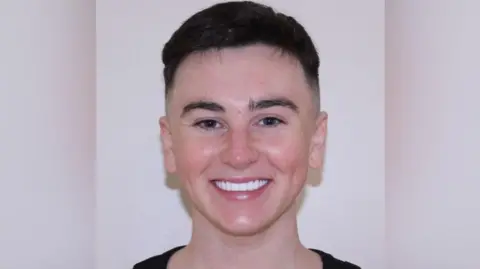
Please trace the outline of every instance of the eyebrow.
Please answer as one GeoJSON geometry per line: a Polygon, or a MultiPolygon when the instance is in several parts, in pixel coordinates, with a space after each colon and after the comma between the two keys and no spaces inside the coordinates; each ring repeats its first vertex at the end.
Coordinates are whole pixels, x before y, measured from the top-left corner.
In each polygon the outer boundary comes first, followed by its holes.
{"type": "MultiPolygon", "coordinates": [[[[251,112],[256,111],[273,107],[284,107],[290,109],[298,114],[298,106],[291,100],[287,98],[279,97],[281,98],[276,98],[257,100],[250,99],[248,107],[251,112]]],[[[189,103],[183,108],[182,112],[181,117],[183,117],[194,110],[200,109],[209,111],[214,112],[224,112],[227,110],[223,106],[215,102],[200,100],[202,101],[197,101],[189,103]]]]}
{"type": "Polygon", "coordinates": [[[214,102],[206,101],[201,100],[203,101],[198,101],[192,102],[186,105],[183,109],[181,116],[182,117],[194,110],[198,109],[210,111],[215,112],[225,112],[225,108],[219,104],[214,102]]]}
{"type": "Polygon", "coordinates": [[[250,100],[249,105],[249,107],[250,111],[254,111],[262,109],[267,109],[267,108],[279,106],[280,107],[284,107],[288,108],[297,113],[298,111],[298,106],[291,100],[287,98],[279,97],[281,98],[265,99],[256,101],[254,100],[250,100]]]}

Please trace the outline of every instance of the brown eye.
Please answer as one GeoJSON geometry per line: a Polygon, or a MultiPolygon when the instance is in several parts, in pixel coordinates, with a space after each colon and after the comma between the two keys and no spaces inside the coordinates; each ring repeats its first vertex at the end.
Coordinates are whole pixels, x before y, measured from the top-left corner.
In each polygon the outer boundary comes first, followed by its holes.
{"type": "Polygon", "coordinates": [[[195,123],[194,126],[207,130],[214,129],[222,128],[221,124],[218,121],[214,120],[209,119],[205,120],[202,120],[195,123]]]}

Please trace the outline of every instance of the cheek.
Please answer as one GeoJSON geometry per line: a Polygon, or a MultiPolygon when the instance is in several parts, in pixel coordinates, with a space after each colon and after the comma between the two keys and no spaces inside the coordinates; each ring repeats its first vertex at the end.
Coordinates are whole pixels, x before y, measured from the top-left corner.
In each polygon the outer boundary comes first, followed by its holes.
{"type": "Polygon", "coordinates": [[[308,168],[308,144],[303,136],[295,135],[295,133],[290,134],[282,133],[277,133],[277,135],[264,138],[261,144],[262,150],[268,158],[271,163],[279,170],[293,179],[299,178],[299,180],[303,180],[303,174],[308,168]]]}
{"type": "Polygon", "coordinates": [[[183,178],[191,179],[194,178],[198,178],[203,171],[208,168],[209,165],[217,154],[218,148],[218,142],[211,138],[199,137],[193,137],[189,135],[178,136],[175,142],[175,159],[178,169],[178,174],[183,178]]]}

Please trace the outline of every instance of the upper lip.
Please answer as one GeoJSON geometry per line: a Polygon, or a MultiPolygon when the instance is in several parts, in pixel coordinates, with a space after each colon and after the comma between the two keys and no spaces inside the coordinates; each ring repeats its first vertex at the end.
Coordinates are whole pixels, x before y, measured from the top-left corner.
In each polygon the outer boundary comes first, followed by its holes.
{"type": "Polygon", "coordinates": [[[252,181],[257,180],[271,180],[271,178],[269,177],[222,177],[218,178],[215,178],[211,180],[214,181],[224,181],[236,183],[243,183],[252,181]]]}

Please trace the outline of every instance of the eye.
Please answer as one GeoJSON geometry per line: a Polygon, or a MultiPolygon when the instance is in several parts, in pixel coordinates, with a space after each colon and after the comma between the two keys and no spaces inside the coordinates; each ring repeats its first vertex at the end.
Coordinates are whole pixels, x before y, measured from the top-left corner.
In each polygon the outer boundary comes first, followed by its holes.
{"type": "Polygon", "coordinates": [[[223,127],[218,121],[211,119],[205,119],[207,120],[202,120],[195,122],[193,126],[198,127],[202,129],[207,130],[223,128],[223,127]]]}
{"type": "Polygon", "coordinates": [[[285,122],[284,121],[279,119],[275,117],[267,117],[260,120],[259,125],[264,126],[270,127],[274,127],[281,124],[285,124],[285,122]]]}

